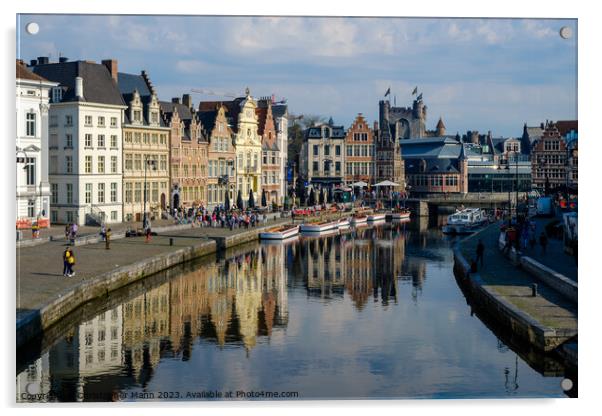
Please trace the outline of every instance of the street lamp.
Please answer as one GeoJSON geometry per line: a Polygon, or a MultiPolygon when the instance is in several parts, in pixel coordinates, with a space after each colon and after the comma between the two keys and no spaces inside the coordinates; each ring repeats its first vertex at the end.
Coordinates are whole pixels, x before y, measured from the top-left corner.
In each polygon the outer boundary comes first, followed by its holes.
{"type": "Polygon", "coordinates": [[[147,166],[151,166],[152,170],[157,170],[156,163],[157,161],[154,159],[150,159],[150,155],[146,155],[144,162],[144,203],[143,226],[144,230],[149,226],[148,222],[147,211],[147,166]]]}

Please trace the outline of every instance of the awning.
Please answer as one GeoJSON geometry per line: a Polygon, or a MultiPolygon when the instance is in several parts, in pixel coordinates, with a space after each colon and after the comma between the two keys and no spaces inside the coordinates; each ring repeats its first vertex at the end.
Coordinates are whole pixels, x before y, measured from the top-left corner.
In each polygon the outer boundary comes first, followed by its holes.
{"type": "Polygon", "coordinates": [[[386,186],[391,186],[396,187],[400,186],[400,185],[391,181],[387,180],[380,182],[374,185],[375,187],[386,186]]]}
{"type": "Polygon", "coordinates": [[[366,187],[369,185],[365,182],[363,181],[359,181],[357,182],[352,184],[353,187],[366,187]]]}

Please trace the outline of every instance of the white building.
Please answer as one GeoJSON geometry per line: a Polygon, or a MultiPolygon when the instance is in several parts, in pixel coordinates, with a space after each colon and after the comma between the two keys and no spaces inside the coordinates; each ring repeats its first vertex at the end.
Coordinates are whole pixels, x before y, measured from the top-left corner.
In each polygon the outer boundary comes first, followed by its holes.
{"type": "Polygon", "coordinates": [[[16,60],[16,115],[17,119],[16,156],[17,160],[16,185],[16,199],[17,227],[26,228],[38,219],[49,219],[50,187],[48,179],[48,115],[49,93],[51,88],[57,86],[57,83],[50,82],[44,78],[33,73],[26,67],[22,61],[16,60]]]}
{"type": "Polygon", "coordinates": [[[280,154],[280,161],[281,165],[279,181],[281,188],[280,194],[284,201],[284,197],[288,194],[287,185],[288,154],[288,108],[286,104],[277,104],[272,106],[272,112],[275,123],[277,138],[277,144],[280,154]]]}
{"type": "Polygon", "coordinates": [[[108,60],[100,64],[87,61],[68,62],[64,57],[59,63],[49,63],[47,58],[38,58],[38,62],[32,62],[33,72],[60,85],[52,90],[49,121],[49,170],[52,196],[50,212],[51,222],[86,224],[114,223],[122,221],[122,124],[125,105],[116,83],[117,71],[111,68],[114,61],[108,60]]]}

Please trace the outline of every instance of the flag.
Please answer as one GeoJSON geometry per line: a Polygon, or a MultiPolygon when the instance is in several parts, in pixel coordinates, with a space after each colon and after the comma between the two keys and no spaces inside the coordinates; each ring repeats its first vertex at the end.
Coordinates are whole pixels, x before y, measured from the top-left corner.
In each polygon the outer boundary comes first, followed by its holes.
{"type": "Polygon", "coordinates": [[[418,90],[417,89],[417,85],[412,92],[412,96],[413,95],[417,94],[418,90]]]}
{"type": "Polygon", "coordinates": [[[420,93],[417,97],[418,102],[420,100],[422,100],[422,93],[420,93]]]}
{"type": "Polygon", "coordinates": [[[384,95],[385,97],[389,95],[390,93],[390,87],[389,87],[384,95]]]}

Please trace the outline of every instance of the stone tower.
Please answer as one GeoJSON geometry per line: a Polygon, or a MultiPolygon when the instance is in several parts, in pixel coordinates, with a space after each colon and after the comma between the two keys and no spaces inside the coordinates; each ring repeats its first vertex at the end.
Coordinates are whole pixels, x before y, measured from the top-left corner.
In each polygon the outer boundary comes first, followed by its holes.
{"type": "Polygon", "coordinates": [[[443,122],[441,116],[436,126],[436,135],[439,137],[444,136],[446,132],[446,128],[443,122]]]}

